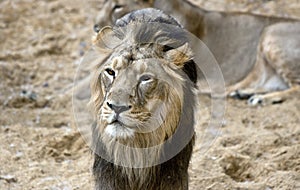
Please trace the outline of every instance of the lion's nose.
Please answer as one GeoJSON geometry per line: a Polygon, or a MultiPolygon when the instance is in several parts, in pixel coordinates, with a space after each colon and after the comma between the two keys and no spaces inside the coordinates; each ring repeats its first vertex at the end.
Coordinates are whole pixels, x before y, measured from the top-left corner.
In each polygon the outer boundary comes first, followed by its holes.
{"type": "Polygon", "coordinates": [[[130,105],[116,105],[112,103],[108,102],[107,103],[108,107],[115,111],[116,114],[120,114],[120,113],[128,110],[131,109],[132,106],[130,105]]]}

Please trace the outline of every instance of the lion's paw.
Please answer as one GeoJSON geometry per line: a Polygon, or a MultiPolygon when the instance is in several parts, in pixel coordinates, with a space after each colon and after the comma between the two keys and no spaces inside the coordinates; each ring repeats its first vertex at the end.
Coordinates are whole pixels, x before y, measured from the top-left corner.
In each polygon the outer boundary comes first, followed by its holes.
{"type": "Polygon", "coordinates": [[[236,90],[232,92],[230,94],[229,92],[229,97],[236,99],[238,99],[242,100],[249,99],[252,95],[253,97],[253,92],[252,92],[245,90],[236,90]]]}
{"type": "Polygon", "coordinates": [[[252,106],[263,105],[269,105],[273,104],[282,103],[283,101],[283,99],[279,97],[276,97],[270,96],[267,94],[265,95],[255,95],[251,96],[248,100],[248,104],[252,106]]]}
{"type": "Polygon", "coordinates": [[[263,105],[264,102],[263,99],[262,95],[255,95],[251,96],[248,100],[248,104],[254,106],[259,105],[263,105]]]}

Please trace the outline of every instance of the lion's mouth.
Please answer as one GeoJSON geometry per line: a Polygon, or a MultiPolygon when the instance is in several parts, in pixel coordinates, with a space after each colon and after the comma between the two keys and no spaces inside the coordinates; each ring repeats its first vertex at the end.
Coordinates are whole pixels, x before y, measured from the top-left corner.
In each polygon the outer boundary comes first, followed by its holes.
{"type": "Polygon", "coordinates": [[[124,138],[132,137],[134,134],[134,130],[130,128],[122,122],[120,120],[116,119],[115,119],[107,125],[106,130],[105,128],[106,133],[113,137],[124,138]]]}
{"type": "Polygon", "coordinates": [[[123,127],[124,127],[128,126],[122,122],[123,121],[120,121],[119,117],[114,117],[113,120],[108,123],[110,125],[119,125],[123,127]]]}
{"type": "Polygon", "coordinates": [[[126,123],[126,119],[117,114],[111,114],[106,118],[106,122],[105,133],[114,138],[121,138],[123,139],[128,138],[132,138],[134,135],[136,131],[134,127],[132,127],[126,123]]]}

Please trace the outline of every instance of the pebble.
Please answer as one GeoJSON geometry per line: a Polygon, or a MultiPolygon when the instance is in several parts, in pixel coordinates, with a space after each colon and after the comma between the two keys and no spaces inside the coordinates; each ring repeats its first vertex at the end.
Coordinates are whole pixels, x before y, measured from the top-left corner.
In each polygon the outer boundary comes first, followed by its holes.
{"type": "Polygon", "coordinates": [[[11,175],[0,175],[0,180],[4,180],[9,183],[16,183],[17,182],[17,178],[15,176],[11,175]]]}

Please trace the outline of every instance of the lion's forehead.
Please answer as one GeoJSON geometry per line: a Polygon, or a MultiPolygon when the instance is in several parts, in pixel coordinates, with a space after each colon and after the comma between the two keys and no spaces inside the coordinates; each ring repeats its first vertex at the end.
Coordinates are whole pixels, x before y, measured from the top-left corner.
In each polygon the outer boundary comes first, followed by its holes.
{"type": "Polygon", "coordinates": [[[129,70],[133,72],[135,73],[133,74],[141,74],[145,72],[152,72],[159,73],[158,71],[163,69],[162,64],[163,64],[161,59],[155,58],[150,58],[132,59],[134,58],[130,57],[130,54],[120,54],[122,55],[117,55],[113,56],[108,60],[107,65],[109,65],[112,69],[119,70],[129,70]]]}
{"type": "Polygon", "coordinates": [[[126,43],[120,46],[121,47],[116,48],[110,57],[109,62],[113,63],[115,65],[113,66],[122,67],[120,68],[125,67],[130,63],[137,60],[152,59],[161,59],[155,47],[151,46],[151,44],[127,44],[127,46],[126,43]]]}

